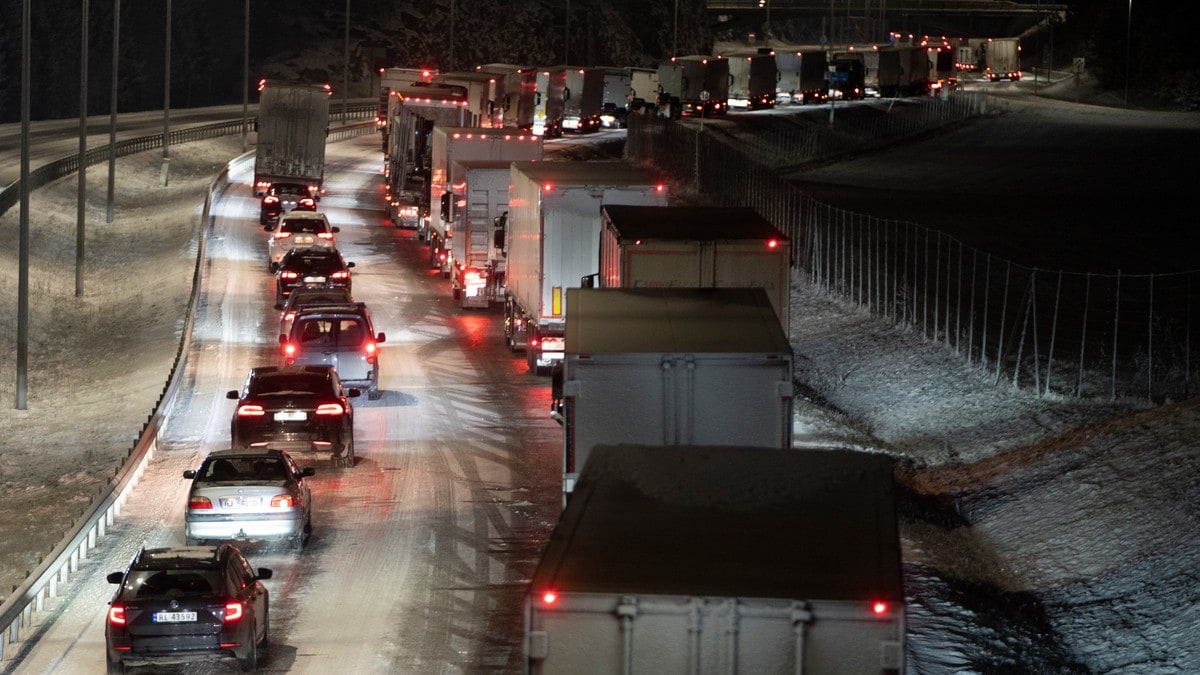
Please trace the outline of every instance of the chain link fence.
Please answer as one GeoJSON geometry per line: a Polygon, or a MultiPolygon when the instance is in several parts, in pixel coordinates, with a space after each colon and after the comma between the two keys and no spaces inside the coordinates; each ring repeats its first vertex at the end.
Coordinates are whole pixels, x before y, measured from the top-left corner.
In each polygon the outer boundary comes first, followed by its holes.
{"type": "Polygon", "coordinates": [[[1002,110],[982,92],[960,92],[944,98],[907,99],[893,105],[849,106],[836,109],[833,125],[800,125],[750,136],[734,136],[715,124],[679,123],[652,117],[631,116],[625,157],[652,164],[670,175],[675,195],[691,194],[711,203],[752,207],[793,239],[793,269],[821,289],[945,345],[1002,382],[1048,395],[1162,401],[1191,397],[1196,385],[1197,350],[1192,326],[1200,326],[1200,271],[1151,275],[1092,274],[1030,268],[966,246],[953,237],[912,222],[883,219],[819,203],[780,175],[792,169],[879,147],[967,119],[1002,110]]]}

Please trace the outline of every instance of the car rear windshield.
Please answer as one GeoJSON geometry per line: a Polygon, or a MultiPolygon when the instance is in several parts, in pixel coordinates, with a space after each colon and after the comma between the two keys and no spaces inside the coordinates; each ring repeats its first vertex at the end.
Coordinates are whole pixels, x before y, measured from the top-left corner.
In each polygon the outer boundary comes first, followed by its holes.
{"type": "Polygon", "coordinates": [[[249,457],[245,458],[233,457],[212,459],[206,462],[202,467],[197,478],[203,481],[217,482],[228,481],[262,481],[271,482],[287,479],[287,466],[281,459],[268,457],[249,457]]]}
{"type": "Polygon", "coordinates": [[[336,255],[327,255],[315,254],[313,251],[305,249],[299,255],[290,255],[285,262],[286,266],[292,268],[302,268],[314,270],[333,270],[342,269],[343,265],[336,255]]]}
{"type": "Polygon", "coordinates": [[[208,569],[170,569],[168,570],[135,570],[128,575],[127,580],[121,591],[121,599],[128,600],[151,598],[169,598],[187,596],[213,595],[221,588],[221,575],[219,571],[208,569]]]}
{"type": "Polygon", "coordinates": [[[329,317],[315,316],[301,318],[293,328],[293,335],[302,348],[307,346],[320,347],[335,347],[341,349],[358,349],[369,335],[360,317],[329,317]]]}
{"type": "Polygon", "coordinates": [[[252,378],[249,385],[248,393],[250,397],[312,395],[328,392],[330,386],[327,377],[321,374],[311,373],[296,373],[291,374],[252,378]]]}
{"type": "Polygon", "coordinates": [[[280,226],[280,231],[287,233],[315,233],[326,232],[328,228],[324,220],[315,218],[292,218],[284,221],[280,226]]]}

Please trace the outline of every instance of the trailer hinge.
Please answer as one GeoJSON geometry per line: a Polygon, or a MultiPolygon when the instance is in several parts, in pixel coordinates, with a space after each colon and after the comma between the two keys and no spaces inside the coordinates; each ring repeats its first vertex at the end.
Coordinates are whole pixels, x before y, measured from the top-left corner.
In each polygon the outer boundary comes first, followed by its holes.
{"type": "Polygon", "coordinates": [[[546,631],[530,631],[527,636],[526,650],[529,659],[545,659],[548,655],[548,635],[546,631]]]}

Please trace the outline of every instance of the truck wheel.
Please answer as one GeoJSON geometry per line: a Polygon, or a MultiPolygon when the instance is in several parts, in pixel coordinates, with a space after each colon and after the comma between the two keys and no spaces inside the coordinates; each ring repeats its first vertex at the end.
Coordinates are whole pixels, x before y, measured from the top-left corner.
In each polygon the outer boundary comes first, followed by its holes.
{"type": "Polygon", "coordinates": [[[538,350],[526,348],[526,358],[528,367],[530,372],[536,375],[538,374],[537,360],[538,358],[538,350]]]}
{"type": "Polygon", "coordinates": [[[461,299],[462,293],[459,288],[452,288],[452,294],[454,299],[457,300],[461,299]]]}

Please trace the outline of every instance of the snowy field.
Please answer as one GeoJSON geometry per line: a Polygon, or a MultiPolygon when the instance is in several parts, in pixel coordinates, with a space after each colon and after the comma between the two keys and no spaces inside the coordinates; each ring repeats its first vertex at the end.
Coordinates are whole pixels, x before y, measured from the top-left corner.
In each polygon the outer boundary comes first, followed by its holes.
{"type": "MultiPolygon", "coordinates": [[[[795,424],[797,446],[838,444],[898,456],[905,573],[909,603],[909,662],[914,672],[1110,672],[1131,673],[1200,672],[1200,582],[1199,400],[1194,399],[1152,409],[1134,402],[1094,402],[1043,398],[1002,385],[940,346],[866,315],[797,281],[793,290],[792,331],[799,391],[795,424]]],[[[28,410],[15,410],[16,321],[0,322],[0,531],[0,587],[11,590],[54,545],[122,463],[163,388],[177,346],[192,276],[203,196],[214,173],[240,150],[240,138],[175,148],[170,188],[158,188],[160,156],[152,151],[121,160],[116,223],[104,224],[105,167],[91,169],[84,297],[74,297],[75,178],[34,193],[32,208],[28,410]]],[[[0,314],[17,316],[17,214],[15,209],[0,219],[0,314]]]]}

